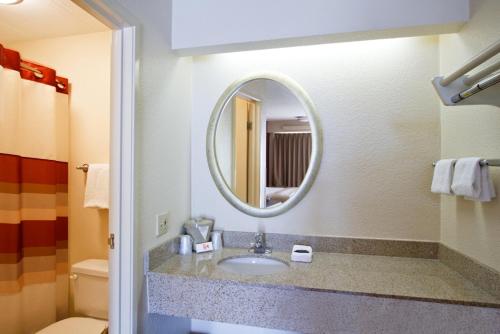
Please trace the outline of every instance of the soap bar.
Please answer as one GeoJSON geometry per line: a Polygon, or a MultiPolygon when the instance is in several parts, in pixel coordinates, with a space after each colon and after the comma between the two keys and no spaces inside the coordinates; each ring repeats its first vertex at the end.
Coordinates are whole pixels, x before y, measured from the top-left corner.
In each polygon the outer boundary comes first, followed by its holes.
{"type": "Polygon", "coordinates": [[[213,250],[213,246],[212,242],[204,242],[206,243],[201,243],[195,244],[195,252],[198,253],[206,252],[211,251],[213,250]]]}
{"type": "Polygon", "coordinates": [[[294,245],[292,250],[291,257],[291,261],[300,262],[304,262],[308,263],[312,262],[312,254],[313,256],[312,248],[311,246],[301,245],[294,245]]]}

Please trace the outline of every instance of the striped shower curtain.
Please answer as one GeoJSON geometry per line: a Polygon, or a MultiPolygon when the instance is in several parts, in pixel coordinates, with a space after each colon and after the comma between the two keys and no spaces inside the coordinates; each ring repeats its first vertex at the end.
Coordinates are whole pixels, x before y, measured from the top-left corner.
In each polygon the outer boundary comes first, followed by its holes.
{"type": "Polygon", "coordinates": [[[68,135],[69,107],[67,79],[56,77],[54,70],[32,63],[23,62],[17,52],[3,48],[0,44],[0,333],[7,334],[33,333],[66,316],[68,309],[68,275],[67,254],[68,232],[67,205],[68,165],[68,135]],[[27,66],[34,70],[24,70],[27,66]]]}

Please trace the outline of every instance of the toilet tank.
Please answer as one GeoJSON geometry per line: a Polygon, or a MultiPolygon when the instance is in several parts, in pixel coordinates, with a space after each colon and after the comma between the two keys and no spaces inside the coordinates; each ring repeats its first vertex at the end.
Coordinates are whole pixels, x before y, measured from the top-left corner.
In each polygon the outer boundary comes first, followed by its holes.
{"type": "Polygon", "coordinates": [[[89,259],[73,264],[71,272],[71,278],[73,282],[74,300],[74,311],[79,315],[102,319],[107,319],[108,315],[108,260],[89,259]]]}

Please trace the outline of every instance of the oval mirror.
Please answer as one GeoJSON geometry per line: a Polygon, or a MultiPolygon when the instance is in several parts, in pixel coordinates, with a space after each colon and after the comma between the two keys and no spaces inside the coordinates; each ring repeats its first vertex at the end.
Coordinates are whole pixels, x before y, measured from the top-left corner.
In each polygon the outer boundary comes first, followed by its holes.
{"type": "Polygon", "coordinates": [[[247,214],[258,217],[272,217],[287,211],[298,203],[310,189],[318,171],[322,152],[322,134],[319,121],[313,103],[305,91],[294,81],[282,75],[265,73],[252,75],[237,81],[228,87],[219,99],[212,113],[207,133],[207,156],[210,172],[220,192],[234,207],[247,214]]]}

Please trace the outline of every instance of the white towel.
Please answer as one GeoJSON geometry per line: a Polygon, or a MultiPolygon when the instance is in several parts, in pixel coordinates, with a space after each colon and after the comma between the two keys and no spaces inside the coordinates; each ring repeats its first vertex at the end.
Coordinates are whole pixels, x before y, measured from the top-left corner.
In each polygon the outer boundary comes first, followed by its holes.
{"type": "Polygon", "coordinates": [[[87,179],[85,191],[84,206],[86,208],[90,208],[109,209],[109,164],[89,164],[87,175],[87,179]]]}
{"type": "Polygon", "coordinates": [[[474,198],[472,197],[464,197],[468,200],[471,200],[483,202],[488,202],[495,198],[496,194],[493,183],[490,177],[489,170],[489,166],[485,165],[486,166],[480,166],[481,187],[479,196],[474,198]]]}
{"type": "Polygon", "coordinates": [[[451,185],[452,190],[456,195],[463,196],[471,198],[479,198],[481,190],[481,178],[480,167],[479,163],[481,159],[476,157],[470,158],[464,158],[460,159],[456,162],[454,170],[452,186],[451,185]]]}
{"type": "Polygon", "coordinates": [[[431,188],[431,192],[444,194],[451,195],[452,193],[451,189],[454,163],[456,162],[456,159],[444,159],[437,161],[435,166],[431,188]]]}

